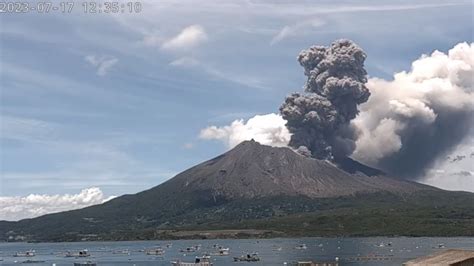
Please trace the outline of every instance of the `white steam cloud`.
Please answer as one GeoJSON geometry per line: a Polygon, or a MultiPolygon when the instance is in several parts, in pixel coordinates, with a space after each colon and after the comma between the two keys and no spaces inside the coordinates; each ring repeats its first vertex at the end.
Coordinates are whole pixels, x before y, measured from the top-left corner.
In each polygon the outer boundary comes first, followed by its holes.
{"type": "Polygon", "coordinates": [[[429,55],[425,55],[413,62],[411,71],[396,73],[392,81],[373,78],[368,81],[367,86],[372,94],[367,103],[361,105],[361,112],[352,123],[359,131],[359,135],[356,141],[356,149],[353,154],[354,159],[397,173],[396,168],[406,168],[397,172],[401,174],[419,175],[434,163],[436,159],[455,149],[472,131],[474,103],[474,44],[460,43],[446,53],[436,51],[429,55]]]}
{"type": "Polygon", "coordinates": [[[229,126],[218,127],[216,126],[211,126],[201,130],[199,138],[211,140],[219,140],[225,143],[231,149],[243,141],[252,139],[264,145],[268,145],[278,147],[287,146],[291,138],[291,135],[289,131],[285,126],[286,122],[280,115],[272,113],[271,114],[261,115],[257,115],[250,119],[246,122],[242,119],[233,121],[229,126]]]}
{"type": "Polygon", "coordinates": [[[0,220],[4,220],[15,221],[23,219],[36,217],[47,214],[77,209],[106,202],[115,197],[106,197],[100,189],[96,187],[84,189],[79,193],[77,194],[52,195],[41,194],[31,194],[25,197],[0,197],[0,220]]]}

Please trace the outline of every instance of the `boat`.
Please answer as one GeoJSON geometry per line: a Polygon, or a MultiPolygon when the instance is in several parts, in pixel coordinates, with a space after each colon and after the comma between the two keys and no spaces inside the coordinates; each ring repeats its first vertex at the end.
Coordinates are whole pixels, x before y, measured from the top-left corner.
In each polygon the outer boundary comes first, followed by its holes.
{"type": "Polygon", "coordinates": [[[155,248],[155,249],[146,250],[146,255],[149,255],[162,256],[166,253],[165,252],[163,249],[159,248],[155,248]]]}
{"type": "Polygon", "coordinates": [[[89,261],[85,261],[87,262],[76,262],[75,261],[74,266],[97,266],[97,263],[89,261]]]}
{"type": "Polygon", "coordinates": [[[90,254],[87,249],[85,249],[80,251],[76,253],[75,253],[68,251],[66,252],[65,257],[77,257],[75,258],[82,257],[89,257],[90,255],[90,254]]]}
{"type": "Polygon", "coordinates": [[[295,249],[303,250],[307,249],[307,248],[306,244],[300,244],[296,246],[295,249]]]}
{"type": "Polygon", "coordinates": [[[126,249],[122,250],[115,250],[111,253],[116,254],[129,255],[131,254],[130,250],[126,249]]]}
{"type": "Polygon", "coordinates": [[[273,250],[274,251],[282,251],[282,247],[277,246],[273,247],[272,251],[273,250]]]}
{"type": "Polygon", "coordinates": [[[337,266],[339,265],[338,262],[322,262],[304,261],[298,261],[296,265],[297,266],[316,266],[320,265],[331,266],[337,266]]]}
{"type": "Polygon", "coordinates": [[[174,266],[212,266],[213,264],[210,257],[211,256],[204,256],[198,257],[198,256],[196,257],[194,262],[184,262],[177,260],[179,261],[171,261],[171,265],[174,266]]]}
{"type": "Polygon", "coordinates": [[[234,261],[237,262],[244,261],[249,262],[253,262],[260,261],[260,258],[259,258],[257,253],[248,253],[248,254],[240,256],[241,257],[234,257],[234,261]]]}
{"type": "Polygon", "coordinates": [[[230,254],[230,249],[228,248],[219,247],[216,253],[213,253],[213,255],[220,256],[226,256],[230,254]]]}
{"type": "Polygon", "coordinates": [[[190,246],[192,247],[187,247],[183,249],[180,250],[180,252],[189,253],[198,251],[200,247],[198,246],[190,246]]]}
{"type": "Polygon", "coordinates": [[[46,261],[42,260],[32,260],[28,259],[28,260],[21,262],[26,264],[33,263],[43,263],[46,261]]]}
{"type": "Polygon", "coordinates": [[[169,242],[167,245],[166,243],[166,248],[171,248],[172,246],[171,242],[170,244],[169,242]]]}
{"type": "Polygon", "coordinates": [[[18,252],[13,255],[15,257],[34,257],[35,255],[35,250],[28,250],[30,251],[22,252],[18,252]]]}

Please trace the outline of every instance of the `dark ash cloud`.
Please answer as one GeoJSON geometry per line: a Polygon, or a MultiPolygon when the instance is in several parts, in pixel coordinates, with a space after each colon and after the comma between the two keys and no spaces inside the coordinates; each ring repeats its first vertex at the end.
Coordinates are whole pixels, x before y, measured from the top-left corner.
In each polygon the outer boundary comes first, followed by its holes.
{"type": "Polygon", "coordinates": [[[355,146],[353,138],[355,133],[349,128],[350,122],[358,113],[358,105],[367,101],[370,95],[369,91],[365,85],[367,81],[366,73],[364,66],[366,55],[362,49],[350,40],[337,40],[328,47],[320,46],[313,46],[299,54],[298,61],[304,69],[307,80],[304,86],[305,93],[295,93],[287,97],[280,109],[280,112],[284,119],[288,121],[287,126],[293,135],[289,145],[307,154],[309,150],[313,157],[320,159],[332,159],[336,156],[348,155],[354,150],[355,146]]]}

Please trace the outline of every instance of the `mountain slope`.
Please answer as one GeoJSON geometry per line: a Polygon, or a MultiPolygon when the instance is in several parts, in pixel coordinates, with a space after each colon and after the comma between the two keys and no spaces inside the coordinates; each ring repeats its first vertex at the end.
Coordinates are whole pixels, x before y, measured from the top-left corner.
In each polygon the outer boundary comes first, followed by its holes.
{"type": "Polygon", "coordinates": [[[335,164],[302,156],[287,148],[277,148],[261,145],[253,141],[245,141],[229,152],[184,171],[166,182],[151,189],[132,195],[124,195],[101,205],[14,222],[0,222],[0,240],[24,235],[27,239],[57,241],[70,241],[82,239],[86,235],[94,234],[93,239],[131,239],[140,238],[151,239],[170,236],[157,234],[158,230],[220,229],[229,228],[257,228],[281,231],[285,235],[382,235],[403,233],[413,235],[472,235],[474,230],[474,210],[470,203],[474,200],[473,193],[449,192],[413,182],[387,177],[377,170],[367,167],[349,159],[335,164]],[[377,224],[383,220],[384,226],[377,224]]]}
{"type": "Polygon", "coordinates": [[[261,145],[254,141],[245,141],[237,146],[232,150],[218,157],[183,172],[166,183],[172,190],[179,189],[183,192],[189,192],[198,190],[211,192],[214,196],[228,199],[247,198],[257,198],[280,195],[293,196],[301,195],[313,198],[320,198],[352,195],[356,193],[387,191],[397,193],[409,193],[419,190],[431,190],[435,188],[415,183],[391,178],[381,175],[368,176],[354,170],[354,174],[342,170],[332,163],[302,156],[287,148],[277,148],[261,145]]]}

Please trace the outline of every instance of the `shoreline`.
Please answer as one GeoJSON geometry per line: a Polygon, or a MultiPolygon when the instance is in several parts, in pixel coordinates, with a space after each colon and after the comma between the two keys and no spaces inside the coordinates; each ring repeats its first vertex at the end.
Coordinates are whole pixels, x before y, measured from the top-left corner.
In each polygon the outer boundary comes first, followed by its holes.
{"type": "Polygon", "coordinates": [[[1,241],[0,243],[29,243],[33,244],[42,243],[70,243],[87,242],[91,243],[96,242],[122,242],[145,241],[169,241],[192,240],[240,240],[253,239],[258,240],[281,239],[294,239],[317,238],[333,239],[344,238],[362,239],[365,238],[474,238],[474,235],[454,235],[450,236],[442,235],[355,235],[307,235],[289,234],[284,232],[272,230],[246,229],[224,229],[220,230],[157,230],[157,234],[150,238],[131,237],[129,238],[123,237],[114,239],[99,235],[88,238],[53,241],[55,240],[46,240],[14,241],[1,241]]]}

